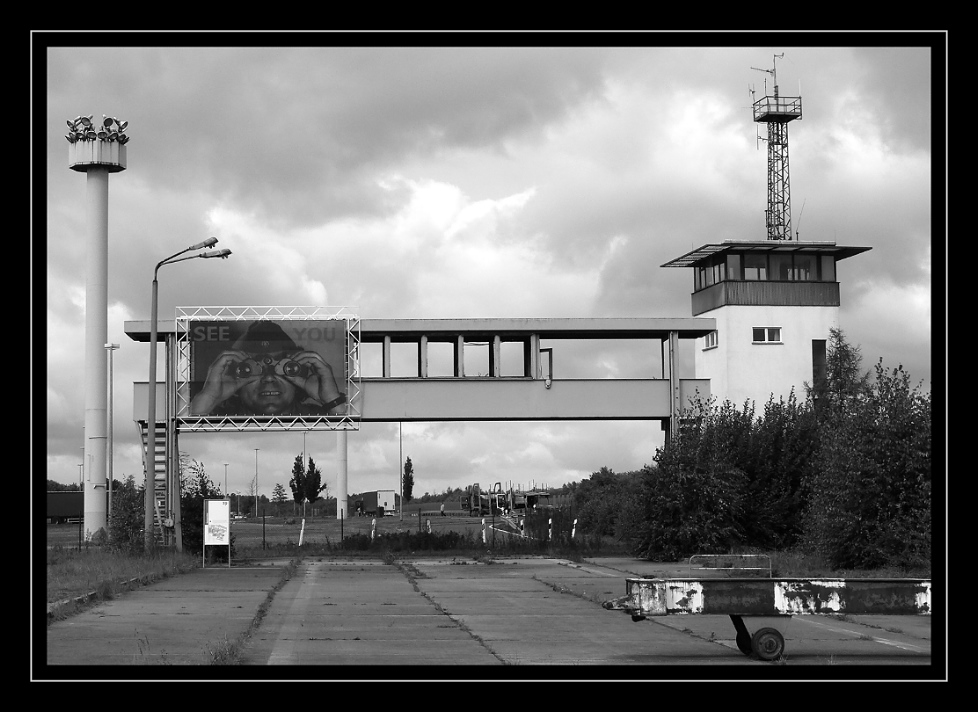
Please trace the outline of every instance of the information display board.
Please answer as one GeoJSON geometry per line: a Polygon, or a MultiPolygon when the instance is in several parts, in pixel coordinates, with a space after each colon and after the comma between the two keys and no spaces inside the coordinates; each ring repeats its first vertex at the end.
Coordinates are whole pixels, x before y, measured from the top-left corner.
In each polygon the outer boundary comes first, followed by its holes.
{"type": "MultiPolygon", "coordinates": [[[[230,502],[227,498],[218,500],[204,500],[204,514],[203,518],[204,538],[204,553],[207,546],[228,546],[228,566],[231,566],[230,545],[230,502]]],[[[206,556],[203,552],[203,565],[206,565],[206,556]]]]}

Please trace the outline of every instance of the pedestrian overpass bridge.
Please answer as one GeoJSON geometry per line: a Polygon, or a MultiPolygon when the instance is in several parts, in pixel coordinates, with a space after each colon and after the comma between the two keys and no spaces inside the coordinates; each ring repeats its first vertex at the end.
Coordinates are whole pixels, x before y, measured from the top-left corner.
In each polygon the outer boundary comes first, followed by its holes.
{"type": "MultiPolygon", "coordinates": [[[[668,440],[693,396],[710,397],[709,379],[679,378],[677,364],[680,341],[701,338],[717,328],[713,318],[484,318],[476,319],[357,319],[358,350],[380,349],[376,375],[359,375],[350,383],[358,390],[351,402],[355,417],[263,421],[256,418],[226,419],[216,428],[211,418],[178,417],[176,364],[180,357],[180,335],[176,319],[157,323],[157,340],[163,345],[165,380],[156,384],[154,473],[157,509],[155,517],[158,535],[168,544],[174,536],[180,549],[178,485],[179,452],[177,441],[180,432],[224,430],[336,430],[338,434],[338,518],[346,508],[346,432],[362,422],[476,421],[659,420],[668,440]],[[657,375],[638,378],[561,378],[561,343],[572,340],[609,342],[638,341],[648,349],[648,363],[659,368],[657,375]],[[395,346],[417,356],[408,371],[393,368],[395,346]],[[450,369],[437,371],[433,351],[443,353],[450,350],[450,369]],[[472,345],[478,345],[479,360],[472,359],[472,345]],[[504,364],[504,355],[518,364],[504,364]]],[[[147,458],[149,382],[134,382],[133,418],[143,442],[144,466],[147,458]]],[[[151,342],[151,321],[125,321],[125,333],[135,342],[151,342]]]]}

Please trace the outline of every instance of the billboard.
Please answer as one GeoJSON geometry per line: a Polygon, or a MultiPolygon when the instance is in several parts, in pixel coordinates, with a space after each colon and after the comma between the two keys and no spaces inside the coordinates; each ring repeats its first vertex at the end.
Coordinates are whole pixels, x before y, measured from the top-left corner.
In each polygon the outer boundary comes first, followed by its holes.
{"type": "Polygon", "coordinates": [[[186,322],[186,337],[189,344],[189,417],[249,416],[253,418],[298,416],[341,417],[349,415],[350,377],[349,323],[343,318],[312,319],[259,318],[252,320],[191,319],[186,322]]]}

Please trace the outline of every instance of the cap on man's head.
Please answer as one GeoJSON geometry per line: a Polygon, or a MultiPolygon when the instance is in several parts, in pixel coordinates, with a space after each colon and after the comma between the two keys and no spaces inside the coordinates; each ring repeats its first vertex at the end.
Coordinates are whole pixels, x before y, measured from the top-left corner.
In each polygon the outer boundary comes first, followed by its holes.
{"type": "Polygon", "coordinates": [[[289,352],[298,350],[296,343],[289,337],[279,325],[274,322],[266,320],[260,320],[251,324],[246,331],[235,343],[235,348],[252,353],[267,353],[271,354],[283,352],[289,352]]]}

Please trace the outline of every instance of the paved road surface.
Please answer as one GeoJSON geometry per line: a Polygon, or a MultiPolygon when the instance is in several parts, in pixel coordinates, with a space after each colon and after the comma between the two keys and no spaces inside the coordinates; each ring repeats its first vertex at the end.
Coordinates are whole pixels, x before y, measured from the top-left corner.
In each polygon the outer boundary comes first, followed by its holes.
{"type": "MultiPolygon", "coordinates": [[[[159,678],[161,665],[209,666],[192,676],[236,679],[460,677],[566,677],[568,669],[583,678],[655,679],[684,676],[675,666],[714,667],[707,675],[728,678],[780,677],[791,666],[912,666],[900,672],[901,677],[931,679],[931,617],[904,616],[839,619],[819,616],[744,620],[751,631],[768,624],[778,628],[786,638],[786,660],[773,663],[751,659],[736,648],[734,627],[727,616],[667,616],[635,623],[626,613],[602,609],[602,602],[625,594],[626,576],[687,577],[689,568],[627,559],[595,559],[582,564],[547,558],[515,558],[480,564],[468,559],[420,558],[389,565],[377,560],[352,560],[306,557],[290,579],[283,579],[284,560],[259,566],[206,568],[148,586],[47,627],[46,665],[38,677],[76,679],[74,666],[140,666],[149,678],[159,678]],[[244,641],[238,667],[211,667],[211,663],[230,642],[244,641]],[[259,626],[244,638],[260,608],[268,606],[259,626]]],[[[112,677],[112,671],[102,669],[95,677],[112,677]]]]}

